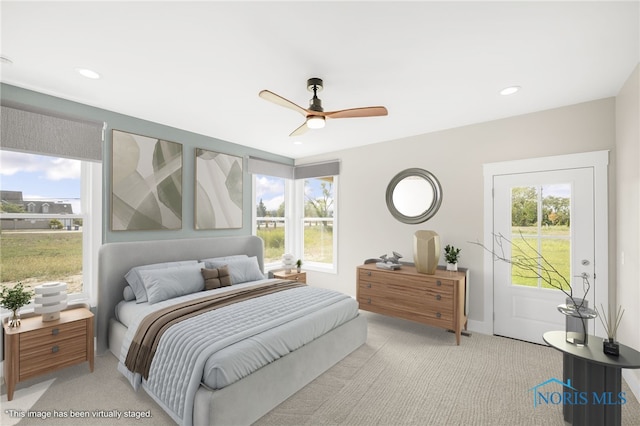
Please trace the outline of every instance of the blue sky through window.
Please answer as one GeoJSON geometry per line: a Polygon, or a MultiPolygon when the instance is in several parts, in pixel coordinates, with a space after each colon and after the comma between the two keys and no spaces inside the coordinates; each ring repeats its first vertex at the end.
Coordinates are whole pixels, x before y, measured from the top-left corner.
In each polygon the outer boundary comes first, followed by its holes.
{"type": "Polygon", "coordinates": [[[10,191],[21,191],[25,200],[43,200],[68,203],[72,204],[74,214],[81,213],[80,207],[81,185],[81,161],[70,159],[8,151],[0,151],[0,189],[10,191]]]}

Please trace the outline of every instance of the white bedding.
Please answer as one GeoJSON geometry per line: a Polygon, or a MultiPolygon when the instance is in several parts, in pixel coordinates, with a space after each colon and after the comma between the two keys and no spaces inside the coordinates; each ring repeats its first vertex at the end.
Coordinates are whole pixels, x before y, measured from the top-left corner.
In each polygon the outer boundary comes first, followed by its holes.
{"type": "MultiPolygon", "coordinates": [[[[318,312],[314,312],[278,327],[234,344],[218,352],[206,362],[202,383],[211,389],[221,389],[248,375],[252,372],[295,350],[341,324],[355,317],[358,313],[358,306],[354,299],[350,298],[329,306],[318,312]]],[[[127,327],[154,310],[159,309],[158,304],[152,305],[146,302],[138,303],[134,301],[121,301],[116,308],[116,318],[127,327]]],[[[162,307],[203,296],[207,294],[221,293],[230,288],[226,287],[181,297],[162,303],[162,307]]],[[[234,290],[240,286],[248,286],[274,280],[261,280],[233,286],[234,290]]]]}
{"type": "MultiPolygon", "coordinates": [[[[239,286],[234,286],[183,296],[152,305],[145,303],[137,304],[130,302],[120,304],[117,310],[118,318],[128,322],[131,327],[123,344],[119,369],[137,388],[141,383],[150,395],[180,424],[190,424],[192,391],[186,391],[195,387],[194,379],[212,389],[221,389],[237,381],[283,356],[288,354],[354,318],[358,315],[358,304],[354,299],[340,293],[309,287],[287,290],[283,292],[258,298],[278,300],[274,303],[260,302],[254,299],[217,309],[214,313],[202,315],[182,322],[169,329],[163,337],[151,367],[149,380],[141,382],[139,375],[132,375],[123,364],[134,329],[147,314],[175,303],[198,298],[209,292],[221,293],[239,286]],[[197,379],[193,373],[187,383],[178,372],[161,379],[153,380],[158,374],[163,375],[177,367],[191,369],[185,366],[186,361],[177,361],[177,354],[194,345],[199,346],[204,355],[189,355],[190,362],[201,363],[195,361],[196,357],[203,359],[197,379]],[[205,329],[220,334],[222,340],[204,351],[203,341],[205,329]],[[187,331],[201,334],[192,344],[185,340],[187,331]],[[167,389],[179,389],[170,391],[179,395],[165,395],[167,389]],[[179,326],[183,329],[171,334],[172,329],[179,326]],[[251,313],[247,318],[243,313],[246,310],[251,313]],[[165,349],[170,351],[164,356],[165,349]]],[[[258,282],[252,282],[240,285],[251,286],[258,282]]],[[[276,280],[260,280],[261,283],[276,280]]]]}

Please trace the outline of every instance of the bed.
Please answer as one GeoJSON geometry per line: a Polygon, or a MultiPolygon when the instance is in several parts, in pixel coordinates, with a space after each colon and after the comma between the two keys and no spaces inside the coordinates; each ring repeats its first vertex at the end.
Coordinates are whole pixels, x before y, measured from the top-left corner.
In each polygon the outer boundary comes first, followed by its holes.
{"type": "MultiPolygon", "coordinates": [[[[241,293],[279,286],[293,286],[260,297],[228,305],[193,317],[168,328],[160,342],[151,366],[147,366],[148,380],[122,368],[136,329],[146,314],[141,314],[144,310],[173,312],[173,302],[191,306],[200,295],[185,294],[148,303],[125,302],[123,294],[128,283],[124,276],[133,268],[145,265],[241,257],[254,259],[260,271],[264,271],[262,239],[254,236],[202,238],[104,244],[100,249],[97,320],[97,354],[110,350],[121,361],[118,368],[136,387],[136,381],[177,423],[187,425],[220,425],[251,424],[292,395],[365,342],[367,333],[366,319],[353,310],[353,298],[309,286],[298,286],[278,280],[262,279],[203,292],[214,298],[229,298],[227,292],[241,293]],[[190,369],[183,375],[192,377],[174,385],[175,377],[161,378],[161,371],[174,371],[167,363],[174,362],[171,349],[186,347],[181,341],[184,330],[179,330],[180,324],[188,329],[200,330],[208,323],[224,325],[215,327],[223,336],[213,343],[202,345],[196,361],[180,362],[180,368],[190,369]],[[255,324],[241,325],[237,318],[244,312],[254,312],[248,316],[255,324]],[[238,364],[240,358],[250,358],[250,366],[238,364]],[[279,314],[284,305],[299,309],[279,314]],[[260,319],[260,315],[269,317],[269,329],[260,319]],[[171,405],[173,400],[179,400],[181,404],[171,405]],[[167,397],[166,392],[178,394],[167,397]]],[[[147,272],[145,279],[149,278],[156,270],[147,272]]]]}

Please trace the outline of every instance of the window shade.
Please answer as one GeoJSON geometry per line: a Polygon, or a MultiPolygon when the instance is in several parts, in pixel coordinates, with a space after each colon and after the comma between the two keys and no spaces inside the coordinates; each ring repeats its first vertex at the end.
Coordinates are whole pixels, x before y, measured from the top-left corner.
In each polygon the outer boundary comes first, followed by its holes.
{"type": "Polygon", "coordinates": [[[284,178],[293,179],[294,175],[294,166],[253,157],[248,157],[248,172],[254,174],[259,174],[284,178]]]}
{"type": "Polygon", "coordinates": [[[102,135],[103,123],[91,122],[65,118],[5,105],[0,106],[1,124],[0,140],[3,149],[91,161],[102,161],[102,135]]]}
{"type": "Polygon", "coordinates": [[[290,179],[300,179],[339,175],[340,163],[338,160],[334,160],[326,162],[306,164],[297,166],[288,165],[274,162],[253,157],[248,157],[248,172],[254,174],[260,174],[290,179]]]}
{"type": "Polygon", "coordinates": [[[332,176],[339,175],[340,169],[340,163],[337,159],[332,161],[317,163],[307,164],[295,166],[294,173],[294,178],[297,179],[313,178],[317,177],[332,176]]]}

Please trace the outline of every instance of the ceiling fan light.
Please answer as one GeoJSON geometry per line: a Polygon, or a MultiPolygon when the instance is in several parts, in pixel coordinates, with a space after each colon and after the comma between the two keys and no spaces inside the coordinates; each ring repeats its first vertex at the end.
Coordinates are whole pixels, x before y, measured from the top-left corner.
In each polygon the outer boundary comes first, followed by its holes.
{"type": "Polygon", "coordinates": [[[307,127],[311,129],[319,129],[324,127],[325,125],[325,118],[323,117],[318,116],[315,116],[308,118],[306,122],[307,123],[307,127]]]}

